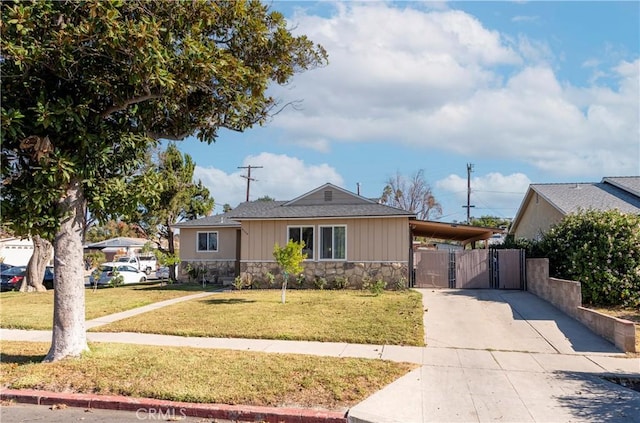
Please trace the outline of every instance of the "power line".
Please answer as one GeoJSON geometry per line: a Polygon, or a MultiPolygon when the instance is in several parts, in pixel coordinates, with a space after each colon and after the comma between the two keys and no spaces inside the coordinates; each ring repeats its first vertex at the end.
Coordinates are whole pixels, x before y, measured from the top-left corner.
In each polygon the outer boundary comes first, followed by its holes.
{"type": "Polygon", "coordinates": [[[255,166],[250,165],[246,166],[242,166],[237,168],[240,169],[247,169],[247,175],[240,175],[241,177],[246,179],[247,181],[246,194],[246,199],[247,203],[249,201],[250,191],[250,185],[251,181],[257,181],[257,179],[251,177],[251,169],[263,168],[263,166],[255,166]]]}

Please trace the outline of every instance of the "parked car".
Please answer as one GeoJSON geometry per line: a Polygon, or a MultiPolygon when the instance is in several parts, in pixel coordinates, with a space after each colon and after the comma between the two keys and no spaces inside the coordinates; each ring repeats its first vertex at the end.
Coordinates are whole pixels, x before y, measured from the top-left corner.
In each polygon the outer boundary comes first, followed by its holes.
{"type": "Polygon", "coordinates": [[[150,275],[152,271],[157,268],[157,261],[154,255],[147,255],[145,256],[129,256],[121,257],[116,260],[117,263],[125,263],[133,266],[140,270],[146,273],[146,275],[150,275]]]}
{"type": "Polygon", "coordinates": [[[167,267],[161,267],[156,270],[156,278],[159,279],[168,279],[169,277],[169,268],[167,267]]]}
{"type": "Polygon", "coordinates": [[[123,264],[115,262],[105,263],[93,272],[89,282],[88,286],[92,286],[97,283],[98,286],[102,286],[109,285],[114,278],[118,276],[122,276],[122,284],[142,283],[146,281],[146,273],[140,271],[135,267],[128,264],[123,264]]]}
{"type": "Polygon", "coordinates": [[[0,291],[10,291],[16,288],[15,284],[16,282],[15,277],[20,276],[26,271],[26,266],[14,266],[8,268],[0,273],[0,291]]]}
{"type": "MultiPolygon", "coordinates": [[[[0,274],[1,288],[2,291],[6,291],[18,289],[22,280],[26,274],[26,266],[14,266],[4,271],[0,274]]],[[[43,281],[43,285],[48,289],[54,289],[54,273],[53,266],[46,266],[43,281]]]]}

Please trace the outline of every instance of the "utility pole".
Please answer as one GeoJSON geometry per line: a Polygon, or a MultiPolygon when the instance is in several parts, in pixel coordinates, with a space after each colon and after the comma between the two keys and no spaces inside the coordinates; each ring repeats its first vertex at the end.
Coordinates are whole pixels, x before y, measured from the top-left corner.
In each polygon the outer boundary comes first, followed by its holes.
{"type": "Polygon", "coordinates": [[[469,163],[467,165],[467,202],[466,206],[462,206],[462,207],[467,209],[467,224],[470,224],[470,209],[476,206],[470,204],[471,190],[471,173],[473,170],[473,164],[469,163]]]}
{"type": "Polygon", "coordinates": [[[249,201],[250,189],[250,185],[251,181],[257,181],[256,179],[251,177],[251,169],[263,168],[263,166],[253,166],[250,165],[246,166],[238,167],[238,169],[247,169],[247,175],[241,175],[241,177],[246,179],[247,181],[246,195],[246,199],[247,203],[249,201]]]}

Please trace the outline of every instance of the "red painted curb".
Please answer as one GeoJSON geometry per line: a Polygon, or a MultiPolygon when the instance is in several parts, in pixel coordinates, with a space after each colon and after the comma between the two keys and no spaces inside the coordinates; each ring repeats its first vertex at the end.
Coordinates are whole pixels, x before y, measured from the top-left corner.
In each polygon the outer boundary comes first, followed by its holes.
{"type": "Polygon", "coordinates": [[[51,391],[0,389],[0,400],[11,400],[22,403],[45,405],[63,404],[74,407],[122,410],[176,417],[190,416],[195,417],[245,421],[257,421],[269,423],[346,423],[347,419],[345,414],[337,412],[291,408],[276,408],[272,407],[192,403],[122,396],[49,392],[51,391]]]}

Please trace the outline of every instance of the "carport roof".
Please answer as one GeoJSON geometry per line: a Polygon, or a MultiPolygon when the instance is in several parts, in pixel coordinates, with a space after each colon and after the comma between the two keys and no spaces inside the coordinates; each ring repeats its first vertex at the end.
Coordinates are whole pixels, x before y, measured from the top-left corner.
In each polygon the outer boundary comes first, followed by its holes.
{"type": "Polygon", "coordinates": [[[495,228],[480,227],[454,223],[448,223],[419,220],[410,220],[409,222],[413,236],[421,236],[436,239],[456,241],[462,242],[463,245],[476,241],[489,239],[492,235],[505,232],[503,229],[495,228]]]}

